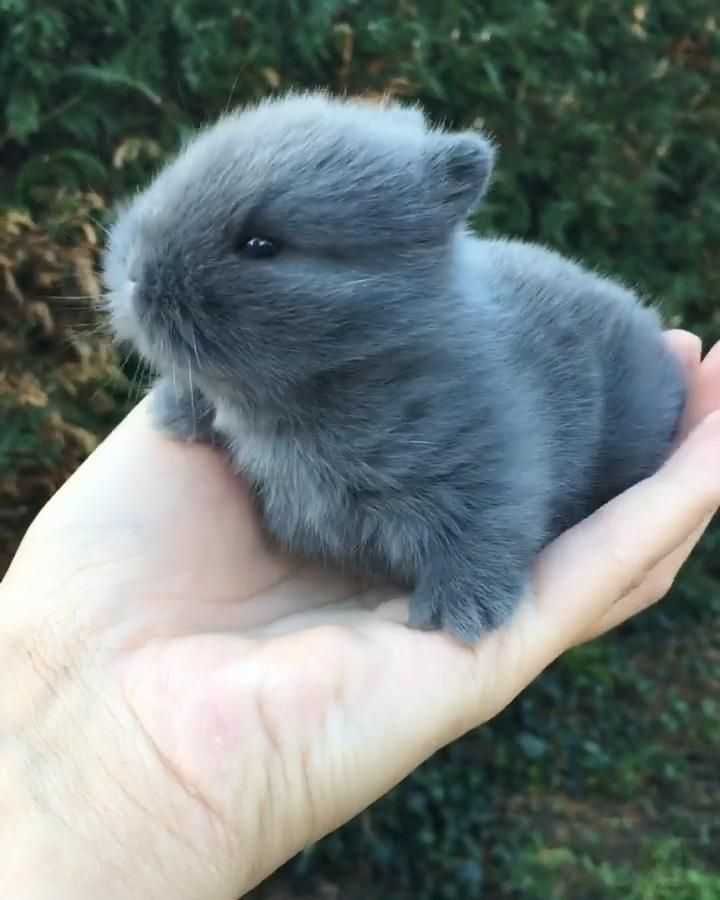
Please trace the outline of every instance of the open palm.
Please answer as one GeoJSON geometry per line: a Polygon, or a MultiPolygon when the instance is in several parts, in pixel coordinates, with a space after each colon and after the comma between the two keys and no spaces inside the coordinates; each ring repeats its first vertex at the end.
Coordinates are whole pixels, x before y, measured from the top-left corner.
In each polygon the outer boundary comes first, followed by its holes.
{"type": "MultiPolygon", "coordinates": [[[[142,897],[233,898],[256,883],[304,845],[339,825],[385,792],[442,745],[494,716],[563,650],[606,630],[663,596],[720,501],[717,416],[687,439],[662,472],[622,496],[549,546],[538,563],[533,592],[512,624],[468,649],[444,634],[413,631],[406,627],[407,602],[281,557],[266,547],[245,487],[216,450],[173,442],[151,430],[144,402],[127,418],[44,509],[29,532],[2,586],[0,624],[33,661],[32,675],[14,715],[32,720],[28,739],[74,760],[47,803],[66,813],[83,793],[94,811],[75,827],[75,840],[83,847],[98,827],[112,836],[93,861],[99,883],[128,847],[137,861],[133,877],[142,897]]],[[[699,344],[688,334],[668,335],[686,363],[693,387],[686,431],[720,407],[720,348],[699,364],[699,344]]]]}

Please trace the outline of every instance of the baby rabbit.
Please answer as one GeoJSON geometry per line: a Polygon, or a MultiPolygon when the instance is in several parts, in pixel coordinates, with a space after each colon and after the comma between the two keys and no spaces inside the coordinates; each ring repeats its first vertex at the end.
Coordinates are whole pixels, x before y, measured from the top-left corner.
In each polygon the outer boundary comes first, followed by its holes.
{"type": "Polygon", "coordinates": [[[687,396],[681,367],[662,340],[660,319],[628,290],[538,246],[503,240],[478,240],[464,225],[486,191],[494,162],[494,145],[480,133],[449,133],[428,126],[418,108],[378,106],[313,93],[287,95],[225,117],[193,139],[120,214],[105,251],[104,272],[110,317],[117,339],[129,341],[161,374],[152,402],[158,424],[181,438],[222,444],[253,488],[264,526],[279,545],[295,554],[384,579],[412,591],[409,624],[419,628],[443,628],[466,643],[507,622],[527,589],[534,560],[544,544],[615,495],[657,470],[669,452],[687,396]]]}

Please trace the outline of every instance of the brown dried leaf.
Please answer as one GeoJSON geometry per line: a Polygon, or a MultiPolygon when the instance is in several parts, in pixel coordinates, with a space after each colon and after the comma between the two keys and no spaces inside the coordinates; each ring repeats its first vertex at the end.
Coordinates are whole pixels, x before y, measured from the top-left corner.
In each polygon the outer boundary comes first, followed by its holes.
{"type": "Polygon", "coordinates": [[[71,439],[82,451],[86,455],[92,453],[99,443],[98,438],[90,432],[80,427],[67,422],[57,413],[51,413],[48,417],[48,425],[54,431],[56,435],[71,439]]]}
{"type": "Polygon", "coordinates": [[[45,337],[51,336],[55,330],[55,325],[53,317],[49,307],[47,303],[40,301],[33,301],[28,306],[29,318],[40,325],[45,337]]]}
{"type": "MultiPolygon", "coordinates": [[[[156,158],[160,156],[162,151],[160,146],[156,141],[147,138],[129,137],[122,141],[115,150],[113,154],[113,164],[114,168],[123,168],[127,163],[135,160],[144,154],[152,158],[156,158]]],[[[98,195],[88,195],[94,197],[98,195]]]]}
{"type": "Polygon", "coordinates": [[[83,336],[73,335],[71,342],[73,348],[77,354],[83,366],[86,366],[89,362],[94,352],[94,347],[83,338],[83,336]]]}
{"type": "Polygon", "coordinates": [[[49,245],[44,246],[41,254],[44,261],[50,265],[57,266],[61,261],[58,255],[58,251],[56,247],[48,244],[49,245]]]}
{"type": "Polygon", "coordinates": [[[94,266],[94,261],[88,252],[81,248],[75,255],[74,262],[75,275],[82,292],[90,297],[95,302],[99,302],[101,295],[101,289],[99,281],[95,273],[94,266]]]}
{"type": "Polygon", "coordinates": [[[115,409],[115,403],[111,396],[106,391],[99,389],[93,393],[90,399],[90,404],[92,409],[95,414],[104,416],[109,414],[115,409]]]}
{"type": "Polygon", "coordinates": [[[94,192],[89,192],[85,195],[89,209],[101,210],[106,208],[106,204],[102,196],[94,192]]]}
{"type": "Polygon", "coordinates": [[[98,243],[97,236],[95,229],[90,223],[84,222],[81,226],[81,230],[82,230],[88,242],[92,247],[96,247],[98,243]]]}
{"type": "Polygon", "coordinates": [[[352,63],[354,47],[354,32],[349,23],[346,22],[336,23],[333,30],[339,39],[340,51],[342,63],[342,77],[348,73],[352,63]]]}
{"type": "Polygon", "coordinates": [[[14,474],[4,476],[0,481],[0,495],[12,499],[18,499],[20,496],[20,490],[17,476],[14,474]]]}
{"type": "Polygon", "coordinates": [[[68,371],[64,369],[58,373],[56,381],[57,386],[63,389],[66,394],[73,398],[77,397],[79,393],[76,378],[72,377],[72,370],[68,371]]]}
{"type": "Polygon", "coordinates": [[[273,67],[264,67],[261,71],[263,76],[269,85],[274,89],[279,88],[282,80],[280,74],[273,67]]]}
{"type": "MultiPolygon", "coordinates": [[[[14,352],[17,346],[17,342],[11,335],[0,332],[0,353],[4,354],[14,352]]],[[[0,380],[2,376],[0,373],[0,380]]]]}
{"type": "Polygon", "coordinates": [[[8,295],[14,299],[18,305],[22,305],[24,302],[24,297],[18,286],[12,271],[8,268],[3,268],[3,279],[5,291],[8,295]]]}
{"type": "Polygon", "coordinates": [[[390,80],[386,86],[386,90],[390,95],[399,96],[406,96],[413,95],[417,90],[417,85],[406,78],[402,77],[397,77],[390,80]]]}
{"type": "Polygon", "coordinates": [[[19,235],[23,229],[31,229],[35,227],[33,220],[25,213],[19,210],[10,210],[4,214],[0,220],[3,229],[12,235],[19,235]]]}
{"type": "Polygon", "coordinates": [[[38,287],[46,289],[59,287],[61,280],[61,276],[58,271],[45,270],[36,273],[35,277],[38,287]]]}
{"type": "Polygon", "coordinates": [[[17,404],[21,406],[28,406],[38,408],[43,408],[47,406],[49,399],[47,394],[40,384],[36,377],[32,373],[26,372],[21,374],[15,386],[15,396],[17,404]]]}

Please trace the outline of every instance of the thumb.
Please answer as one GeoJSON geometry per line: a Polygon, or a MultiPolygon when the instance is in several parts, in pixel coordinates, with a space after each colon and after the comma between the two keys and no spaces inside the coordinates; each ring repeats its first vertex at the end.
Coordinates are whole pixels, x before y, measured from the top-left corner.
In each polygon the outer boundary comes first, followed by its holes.
{"type": "Polygon", "coordinates": [[[543,631],[555,635],[553,642],[560,652],[573,643],[576,634],[585,632],[619,599],[642,581],[646,574],[687,539],[720,504],[720,411],[707,416],[655,475],[635,485],[560,537],[540,555],[536,572],[536,612],[543,631]]]}

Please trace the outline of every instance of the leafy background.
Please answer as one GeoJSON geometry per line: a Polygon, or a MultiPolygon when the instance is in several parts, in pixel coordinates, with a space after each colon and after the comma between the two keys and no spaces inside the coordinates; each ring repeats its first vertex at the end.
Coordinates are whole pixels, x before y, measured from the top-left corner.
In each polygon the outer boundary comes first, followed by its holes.
{"type": "MultiPolygon", "coordinates": [[[[476,227],[537,240],[622,277],[662,303],[670,323],[694,329],[709,342],[720,337],[720,16],[715,0],[343,0],[259,0],[224,4],[203,0],[75,0],[71,3],[0,0],[0,573],[36,510],[132,404],[137,392],[132,364],[116,357],[97,318],[98,257],[115,200],[150,176],[189,130],[228,107],[292,86],[324,86],[351,93],[389,93],[421,101],[434,119],[458,126],[484,125],[503,148],[492,193],[476,227]]],[[[363,815],[291,862],[252,896],[259,898],[438,900],[457,898],[720,900],[720,671],[718,534],[712,530],[663,607],[556,664],[499,719],[445,750],[363,815]]]]}

